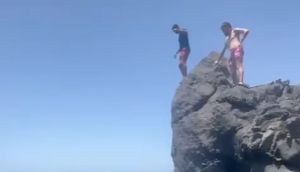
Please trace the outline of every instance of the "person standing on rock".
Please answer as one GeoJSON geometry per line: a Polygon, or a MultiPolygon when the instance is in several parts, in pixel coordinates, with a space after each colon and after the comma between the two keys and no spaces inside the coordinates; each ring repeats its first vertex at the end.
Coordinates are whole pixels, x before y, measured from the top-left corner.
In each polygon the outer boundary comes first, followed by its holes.
{"type": "Polygon", "coordinates": [[[178,37],[179,45],[179,50],[175,53],[174,57],[175,59],[180,52],[179,68],[183,77],[186,77],[187,75],[187,67],[186,63],[189,55],[190,53],[190,48],[188,35],[188,31],[185,29],[180,29],[179,25],[175,24],[174,24],[172,28],[172,31],[177,34],[179,34],[179,39],[178,37]]]}
{"type": "Polygon", "coordinates": [[[231,50],[231,55],[229,60],[228,63],[230,71],[234,84],[243,85],[244,85],[244,72],[243,63],[244,51],[242,43],[246,38],[249,32],[249,30],[244,28],[238,28],[232,29],[232,25],[228,22],[224,22],[221,26],[221,30],[222,30],[226,37],[225,45],[220,55],[218,60],[214,64],[218,64],[227,49],[231,50]],[[244,38],[240,39],[240,37],[242,34],[244,38]]]}

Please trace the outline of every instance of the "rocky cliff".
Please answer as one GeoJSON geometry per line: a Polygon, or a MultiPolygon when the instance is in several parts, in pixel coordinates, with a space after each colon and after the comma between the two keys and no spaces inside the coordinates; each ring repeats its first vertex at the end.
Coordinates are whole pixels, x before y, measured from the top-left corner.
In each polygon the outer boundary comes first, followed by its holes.
{"type": "Polygon", "coordinates": [[[217,52],[212,52],[198,64],[183,82],[176,91],[172,104],[172,129],[173,133],[172,146],[172,156],[175,168],[173,172],[291,172],[300,172],[300,122],[299,118],[300,114],[300,86],[296,86],[290,85],[288,81],[277,80],[268,84],[247,88],[240,86],[232,87],[231,80],[226,65],[226,58],[221,63],[221,67],[214,66],[214,62],[218,56],[217,52]]]}

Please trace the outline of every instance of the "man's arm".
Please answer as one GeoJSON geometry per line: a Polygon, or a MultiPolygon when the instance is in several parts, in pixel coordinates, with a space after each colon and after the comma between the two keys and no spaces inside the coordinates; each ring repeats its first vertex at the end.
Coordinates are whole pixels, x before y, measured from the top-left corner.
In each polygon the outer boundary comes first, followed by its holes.
{"type": "Polygon", "coordinates": [[[184,34],[188,33],[187,32],[187,30],[185,29],[176,29],[177,33],[184,34]]]}
{"type": "Polygon", "coordinates": [[[225,52],[227,47],[226,44],[225,44],[223,49],[217,61],[216,62],[218,63],[224,55],[225,52]]]}
{"type": "Polygon", "coordinates": [[[235,27],[234,32],[238,34],[243,34],[243,37],[241,41],[242,43],[246,38],[248,36],[249,30],[244,28],[236,28],[235,27]]]}
{"type": "Polygon", "coordinates": [[[174,58],[176,58],[177,54],[180,53],[181,49],[180,47],[177,52],[174,54],[174,58]]]}

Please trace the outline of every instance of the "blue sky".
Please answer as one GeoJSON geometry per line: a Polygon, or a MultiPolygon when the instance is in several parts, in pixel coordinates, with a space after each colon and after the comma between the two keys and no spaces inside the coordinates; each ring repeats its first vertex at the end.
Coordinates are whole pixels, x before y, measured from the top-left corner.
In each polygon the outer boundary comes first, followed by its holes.
{"type": "Polygon", "coordinates": [[[188,30],[192,50],[188,63],[189,70],[212,50],[221,51],[225,39],[219,28],[222,21],[230,21],[234,27],[247,27],[251,31],[245,43],[245,82],[251,85],[267,83],[278,78],[289,79],[295,84],[299,83],[298,45],[299,35],[299,23],[297,18],[300,14],[298,1],[268,0],[239,1],[235,0],[193,0],[189,1],[169,0],[123,0],[89,0],[81,1],[71,0],[53,1],[31,0],[14,0],[12,1],[0,1],[0,117],[0,172],[171,172],[173,168],[170,152],[171,139],[170,106],[176,88],[181,79],[177,63],[172,56],[178,49],[177,35],[171,33],[171,27],[175,22],[188,30]]]}

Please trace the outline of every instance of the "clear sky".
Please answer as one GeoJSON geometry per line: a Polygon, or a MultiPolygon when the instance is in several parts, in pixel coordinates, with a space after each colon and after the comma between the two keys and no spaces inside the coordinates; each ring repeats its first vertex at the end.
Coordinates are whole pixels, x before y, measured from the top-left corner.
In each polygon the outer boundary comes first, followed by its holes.
{"type": "Polygon", "coordinates": [[[225,37],[219,29],[221,22],[228,21],[235,27],[249,28],[250,33],[245,43],[245,82],[252,86],[270,82],[278,78],[289,79],[295,84],[299,84],[299,29],[300,3],[296,0],[291,1],[275,0],[254,0],[250,1],[230,0],[128,0],[124,1],[118,0],[16,0],[6,1],[2,0],[0,4],[0,165],[0,172],[172,172],[173,164],[170,156],[171,144],[170,106],[175,91],[181,79],[177,62],[173,57],[178,48],[177,35],[171,32],[171,27],[175,22],[184,28],[188,29],[192,51],[188,62],[189,70],[212,50],[221,51],[225,37]]]}

